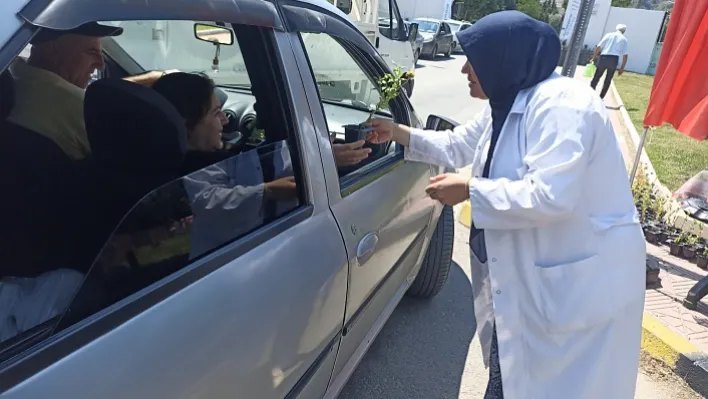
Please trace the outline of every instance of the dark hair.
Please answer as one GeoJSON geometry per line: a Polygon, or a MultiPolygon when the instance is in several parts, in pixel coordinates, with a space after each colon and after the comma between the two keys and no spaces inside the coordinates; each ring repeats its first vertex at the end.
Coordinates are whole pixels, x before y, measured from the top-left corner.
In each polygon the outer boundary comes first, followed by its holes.
{"type": "Polygon", "coordinates": [[[212,97],[215,90],[215,83],[207,76],[200,73],[193,73],[175,72],[160,77],[154,84],[152,88],[163,96],[173,104],[181,116],[185,119],[187,128],[190,129],[197,125],[202,118],[208,113],[211,106],[212,97]]]}

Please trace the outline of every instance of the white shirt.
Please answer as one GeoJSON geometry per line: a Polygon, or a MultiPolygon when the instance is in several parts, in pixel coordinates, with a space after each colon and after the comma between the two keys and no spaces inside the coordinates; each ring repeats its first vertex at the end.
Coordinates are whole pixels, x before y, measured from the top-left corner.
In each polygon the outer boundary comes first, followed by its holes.
{"type": "MultiPolygon", "coordinates": [[[[555,75],[535,87],[519,93],[500,135],[491,166],[489,179],[474,177],[469,182],[472,219],[476,226],[485,230],[488,267],[471,257],[472,278],[478,334],[486,361],[489,357],[492,327],[496,322],[504,397],[519,399],[633,399],[639,357],[645,284],[645,243],[634,204],[626,169],[608,114],[602,101],[583,82],[555,75]]],[[[451,167],[471,166],[473,176],[480,176],[487,156],[492,129],[491,111],[488,106],[480,117],[452,131],[434,132],[413,129],[406,159],[451,167]]]]}
{"type": "Polygon", "coordinates": [[[621,57],[628,54],[628,43],[626,38],[620,31],[614,31],[616,32],[609,33],[604,36],[598,45],[598,47],[601,47],[601,55],[609,55],[621,57]]]}

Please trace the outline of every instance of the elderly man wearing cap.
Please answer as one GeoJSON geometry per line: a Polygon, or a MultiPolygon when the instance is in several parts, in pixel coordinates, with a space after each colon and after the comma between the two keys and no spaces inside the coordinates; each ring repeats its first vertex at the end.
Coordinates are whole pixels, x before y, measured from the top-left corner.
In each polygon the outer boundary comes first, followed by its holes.
{"type": "Polygon", "coordinates": [[[591,86],[594,90],[602,76],[606,71],[606,76],[603,85],[600,96],[604,99],[616,70],[619,76],[623,73],[628,59],[627,45],[627,40],[624,34],[627,27],[622,24],[617,24],[615,32],[608,33],[602,39],[596,48],[591,58],[592,63],[600,55],[595,74],[591,82],[591,86]],[[622,58],[622,63],[618,70],[619,59],[620,55],[622,58]]]}
{"type": "MultiPolygon", "coordinates": [[[[12,65],[10,70],[15,80],[15,104],[8,118],[9,121],[49,138],[59,146],[71,159],[80,160],[91,154],[84,123],[83,112],[84,93],[94,71],[103,69],[102,41],[103,37],[118,36],[123,32],[122,28],[103,25],[93,22],[66,31],[41,29],[30,42],[32,46],[29,58],[25,60],[19,57],[12,65]]],[[[142,75],[130,77],[125,79],[144,85],[150,85],[165,72],[150,72],[142,75]]]]}

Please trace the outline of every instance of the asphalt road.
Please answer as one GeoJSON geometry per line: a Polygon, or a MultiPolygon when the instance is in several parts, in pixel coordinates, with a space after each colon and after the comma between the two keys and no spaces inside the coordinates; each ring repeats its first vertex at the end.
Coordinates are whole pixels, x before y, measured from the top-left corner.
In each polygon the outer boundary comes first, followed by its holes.
{"type": "MultiPolygon", "coordinates": [[[[479,344],[475,337],[475,326],[470,278],[468,237],[469,231],[462,225],[456,223],[454,262],[447,284],[438,296],[429,301],[414,300],[405,297],[375,341],[340,395],[340,399],[406,399],[481,398],[486,387],[487,373],[483,366],[479,344]]],[[[424,121],[429,114],[439,114],[463,123],[482,109],[485,102],[469,98],[465,77],[459,73],[464,61],[464,57],[456,56],[450,59],[441,58],[435,61],[420,60],[416,73],[416,80],[412,101],[420,118],[424,121]]]]}

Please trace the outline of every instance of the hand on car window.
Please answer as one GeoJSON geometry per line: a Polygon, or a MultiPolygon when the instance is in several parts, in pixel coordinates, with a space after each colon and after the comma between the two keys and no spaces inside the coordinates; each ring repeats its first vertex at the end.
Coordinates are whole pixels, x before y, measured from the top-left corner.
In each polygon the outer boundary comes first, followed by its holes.
{"type": "Polygon", "coordinates": [[[344,144],[333,144],[333,149],[335,160],[337,167],[351,166],[357,164],[367,158],[371,152],[371,148],[361,148],[365,145],[365,140],[360,140],[356,142],[344,144]]]}
{"type": "Polygon", "coordinates": [[[267,199],[279,201],[280,200],[286,200],[298,197],[297,196],[297,191],[295,177],[293,176],[290,176],[282,178],[264,184],[264,194],[267,199]]]}

